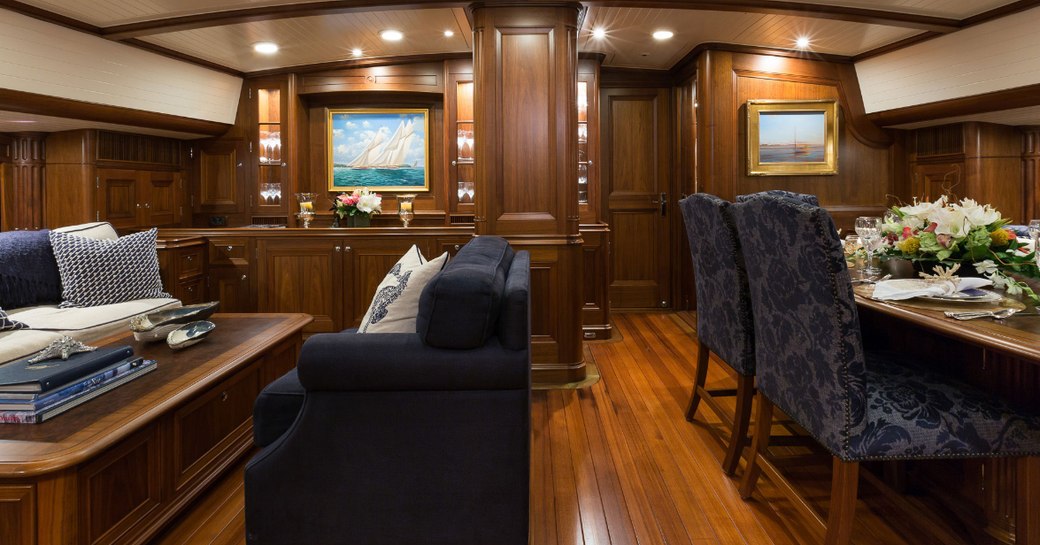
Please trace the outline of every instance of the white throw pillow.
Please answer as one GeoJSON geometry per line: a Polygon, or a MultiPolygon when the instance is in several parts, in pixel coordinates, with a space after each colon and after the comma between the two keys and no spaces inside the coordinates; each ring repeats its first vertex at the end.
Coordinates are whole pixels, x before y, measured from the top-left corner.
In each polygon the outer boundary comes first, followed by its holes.
{"type": "Polygon", "coordinates": [[[416,320],[421,293],[427,284],[444,266],[448,260],[447,252],[428,262],[414,244],[394,266],[379,285],[373,300],[358,329],[358,333],[414,333],[416,329],[416,320]]]}

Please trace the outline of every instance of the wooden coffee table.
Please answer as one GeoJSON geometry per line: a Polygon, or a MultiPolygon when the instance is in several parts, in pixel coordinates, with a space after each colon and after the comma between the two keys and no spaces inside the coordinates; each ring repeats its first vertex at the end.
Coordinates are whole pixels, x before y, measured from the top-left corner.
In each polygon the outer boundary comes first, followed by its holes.
{"type": "Polygon", "coordinates": [[[302,342],[302,328],[312,320],[307,314],[216,314],[212,319],[218,326],[206,341],[181,351],[171,351],[164,343],[140,344],[128,333],[93,344],[131,344],[136,354],[157,360],[158,369],[38,425],[0,424],[0,545],[144,544],[225,471],[249,451],[252,444],[252,407],[261,388],[294,367],[302,342]]]}

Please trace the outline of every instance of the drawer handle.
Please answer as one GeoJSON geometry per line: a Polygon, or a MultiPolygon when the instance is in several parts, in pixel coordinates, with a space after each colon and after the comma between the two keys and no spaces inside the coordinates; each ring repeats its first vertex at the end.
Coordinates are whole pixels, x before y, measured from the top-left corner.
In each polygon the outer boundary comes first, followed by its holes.
{"type": "Polygon", "coordinates": [[[189,293],[193,293],[194,291],[194,286],[187,286],[187,290],[189,293]]]}
{"type": "Polygon", "coordinates": [[[229,253],[233,251],[233,246],[229,245],[226,248],[227,252],[229,252],[229,253]]]}
{"type": "Polygon", "coordinates": [[[190,262],[193,261],[194,257],[194,255],[188,255],[187,257],[186,255],[186,260],[190,262]]]}
{"type": "Polygon", "coordinates": [[[247,280],[247,275],[243,274],[240,280],[243,281],[247,280]]]}
{"type": "Polygon", "coordinates": [[[229,396],[230,395],[226,392],[228,391],[222,391],[220,397],[221,402],[225,402],[228,400],[229,396]]]}
{"type": "Polygon", "coordinates": [[[459,251],[461,246],[459,244],[455,244],[454,247],[455,250],[458,251],[459,251]]]}

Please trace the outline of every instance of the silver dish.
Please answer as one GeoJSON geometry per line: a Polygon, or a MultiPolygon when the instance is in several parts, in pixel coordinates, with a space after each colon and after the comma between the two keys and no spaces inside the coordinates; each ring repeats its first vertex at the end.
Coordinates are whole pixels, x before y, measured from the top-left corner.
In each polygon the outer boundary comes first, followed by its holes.
{"type": "Polygon", "coordinates": [[[136,340],[148,342],[161,340],[167,338],[168,334],[181,325],[189,322],[208,318],[219,308],[219,300],[210,302],[184,306],[171,309],[166,309],[151,313],[137,316],[130,319],[129,326],[136,340]]]}
{"type": "Polygon", "coordinates": [[[203,340],[216,327],[214,323],[206,320],[201,320],[185,324],[178,327],[170,332],[167,337],[167,343],[171,349],[178,350],[191,346],[203,340]]]}

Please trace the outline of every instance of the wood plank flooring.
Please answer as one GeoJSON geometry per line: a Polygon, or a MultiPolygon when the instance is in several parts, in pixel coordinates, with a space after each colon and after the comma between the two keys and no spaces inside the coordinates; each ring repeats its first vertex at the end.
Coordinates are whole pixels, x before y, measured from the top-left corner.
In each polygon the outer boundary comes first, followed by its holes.
{"type": "MultiPolygon", "coordinates": [[[[531,538],[532,545],[703,545],[713,544],[796,545],[823,542],[798,517],[776,489],[763,480],[753,500],[745,503],[737,493],[738,478],[725,477],[720,468],[727,432],[703,404],[695,423],[686,422],[683,416],[689,398],[696,350],[691,313],[614,313],[616,339],[586,344],[586,357],[598,367],[602,380],[587,389],[535,390],[532,409],[531,538]]],[[[865,478],[861,483],[853,541],[857,545],[968,544],[967,532],[924,496],[882,494],[865,478]]],[[[245,543],[241,467],[238,467],[152,545],[241,545],[245,543]]],[[[819,509],[826,507],[830,475],[830,457],[801,457],[778,464],[819,509]]],[[[709,387],[723,387],[734,381],[716,365],[711,367],[709,387]]],[[[779,455],[807,452],[789,447],[775,451],[779,455]]]]}

